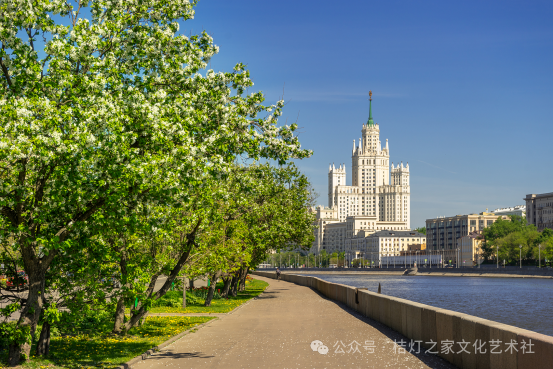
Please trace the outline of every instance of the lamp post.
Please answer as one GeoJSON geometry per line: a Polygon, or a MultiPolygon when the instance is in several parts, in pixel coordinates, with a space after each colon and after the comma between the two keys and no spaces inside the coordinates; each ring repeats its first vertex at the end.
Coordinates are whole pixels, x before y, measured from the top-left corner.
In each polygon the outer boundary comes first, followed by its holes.
{"type": "Polygon", "coordinates": [[[457,247],[457,251],[456,262],[457,268],[460,268],[459,263],[460,256],[459,247],[457,247]]]}
{"type": "MultiPolygon", "coordinates": [[[[497,269],[499,269],[498,260],[499,262],[499,254],[498,256],[499,245],[496,245],[496,253],[497,269]]],[[[496,234],[495,232],[495,239],[493,240],[497,240],[498,236],[497,232],[496,234]]],[[[487,242],[487,240],[484,241],[487,242]]]]}
{"type": "Polygon", "coordinates": [[[520,269],[522,267],[521,260],[521,255],[522,245],[519,245],[520,253],[520,269]]]}
{"type": "Polygon", "coordinates": [[[539,250],[539,268],[541,268],[541,246],[543,245],[539,244],[538,246],[539,250]]]}

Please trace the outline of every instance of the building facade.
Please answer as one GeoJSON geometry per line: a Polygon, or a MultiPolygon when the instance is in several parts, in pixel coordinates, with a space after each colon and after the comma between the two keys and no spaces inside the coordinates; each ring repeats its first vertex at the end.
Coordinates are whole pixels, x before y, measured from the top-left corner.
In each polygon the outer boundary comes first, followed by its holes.
{"type": "Polygon", "coordinates": [[[461,246],[461,238],[468,235],[472,232],[480,232],[485,228],[493,224],[499,218],[506,220],[511,219],[506,215],[497,215],[493,213],[483,212],[479,214],[460,215],[449,217],[443,217],[426,220],[426,243],[428,252],[440,253],[443,257],[446,263],[456,264],[458,259],[461,246]]]}
{"type": "Polygon", "coordinates": [[[546,228],[553,229],[553,193],[545,193],[543,194],[528,194],[524,200],[526,201],[526,211],[527,224],[533,224],[537,227],[538,231],[542,231],[546,228]]]}
{"type": "Polygon", "coordinates": [[[470,232],[469,234],[464,236],[459,239],[460,249],[460,256],[459,265],[462,267],[475,267],[479,265],[483,260],[481,256],[482,252],[481,248],[483,240],[481,232],[470,232]]]}
{"type": "Polygon", "coordinates": [[[414,231],[397,231],[383,230],[369,234],[364,231],[359,231],[356,236],[345,240],[345,251],[350,260],[357,259],[363,259],[369,261],[371,265],[381,265],[383,258],[404,255],[421,255],[421,250],[425,249],[426,238],[424,234],[414,231]]]}
{"type": "Polygon", "coordinates": [[[390,163],[390,147],[387,139],[383,148],[380,139],[380,130],[379,125],[375,123],[372,117],[372,93],[371,93],[368,122],[362,125],[361,136],[357,142],[353,139],[351,185],[347,185],[346,164],[340,164],[337,168],[333,163],[328,168],[328,207],[319,206],[315,210],[317,217],[316,221],[319,228],[316,233],[316,239],[313,245],[312,252],[319,252],[324,249],[328,252],[345,251],[345,240],[357,238],[357,234],[361,231],[366,235],[382,230],[405,231],[410,230],[410,179],[409,164],[396,164],[390,163]],[[327,214],[332,213],[331,218],[326,218],[327,214]]]}

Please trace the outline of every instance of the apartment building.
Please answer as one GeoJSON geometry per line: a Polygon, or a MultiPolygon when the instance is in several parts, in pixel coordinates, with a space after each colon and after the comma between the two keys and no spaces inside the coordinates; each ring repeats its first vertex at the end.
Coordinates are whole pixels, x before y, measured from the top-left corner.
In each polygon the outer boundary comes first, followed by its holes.
{"type": "Polygon", "coordinates": [[[504,219],[511,219],[506,215],[499,216],[494,213],[483,212],[479,214],[458,215],[450,217],[442,217],[426,220],[426,231],[427,229],[426,239],[427,249],[432,250],[455,250],[460,246],[459,239],[467,235],[471,232],[478,232],[491,225],[499,218],[504,219]]]}
{"type": "Polygon", "coordinates": [[[533,224],[537,227],[538,231],[542,231],[546,228],[553,229],[553,191],[552,193],[536,194],[528,194],[524,200],[526,201],[526,215],[528,225],[533,224]]]}

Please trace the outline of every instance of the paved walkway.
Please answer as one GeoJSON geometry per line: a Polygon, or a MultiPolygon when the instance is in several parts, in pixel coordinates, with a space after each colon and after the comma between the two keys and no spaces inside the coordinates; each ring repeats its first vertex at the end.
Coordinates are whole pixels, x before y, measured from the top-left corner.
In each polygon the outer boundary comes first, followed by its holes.
{"type": "Polygon", "coordinates": [[[271,284],[262,295],[232,313],[218,319],[179,340],[146,360],[133,365],[133,369],[192,368],[370,368],[454,368],[450,364],[435,356],[422,354],[416,356],[408,353],[394,353],[394,341],[406,338],[378,323],[365,318],[335,302],[325,299],[309,288],[282,281],[278,281],[255,276],[271,284]],[[311,349],[311,343],[317,339],[329,348],[325,355],[311,349]]]}

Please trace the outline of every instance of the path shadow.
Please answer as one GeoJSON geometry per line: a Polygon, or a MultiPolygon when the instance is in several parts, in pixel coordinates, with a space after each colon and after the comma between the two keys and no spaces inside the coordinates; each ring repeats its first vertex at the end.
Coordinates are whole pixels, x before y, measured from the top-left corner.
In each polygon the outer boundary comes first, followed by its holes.
{"type": "Polygon", "coordinates": [[[169,358],[172,359],[195,358],[200,358],[204,359],[216,357],[213,355],[207,355],[200,352],[181,352],[177,353],[171,352],[161,352],[163,353],[158,353],[148,358],[149,360],[152,359],[156,360],[169,358]]]}
{"type": "Polygon", "coordinates": [[[260,300],[269,299],[273,299],[278,298],[278,296],[270,294],[264,293],[263,294],[257,297],[256,299],[260,300]]]}

